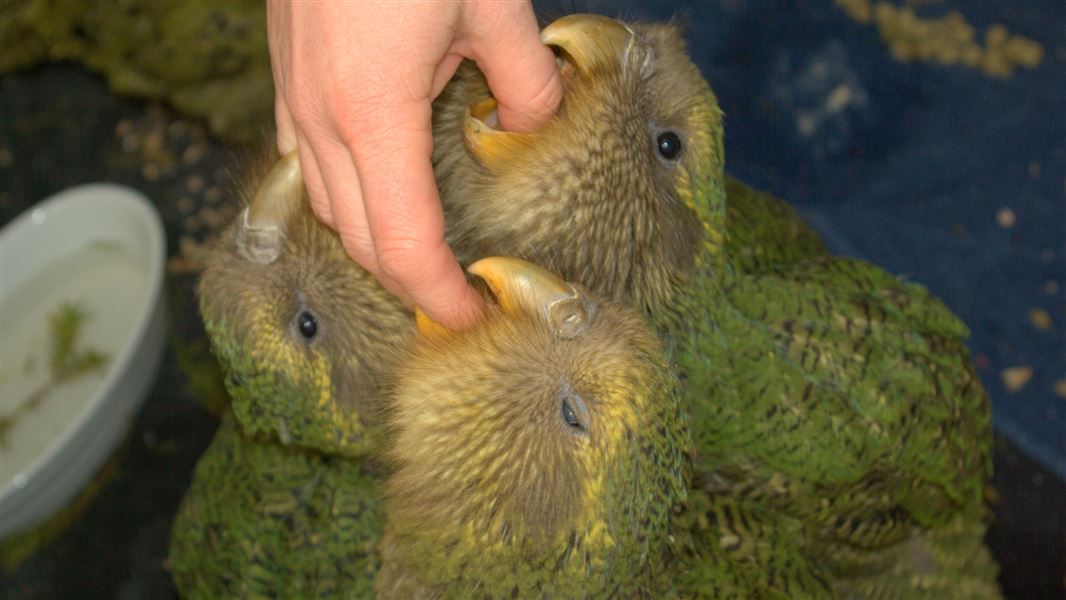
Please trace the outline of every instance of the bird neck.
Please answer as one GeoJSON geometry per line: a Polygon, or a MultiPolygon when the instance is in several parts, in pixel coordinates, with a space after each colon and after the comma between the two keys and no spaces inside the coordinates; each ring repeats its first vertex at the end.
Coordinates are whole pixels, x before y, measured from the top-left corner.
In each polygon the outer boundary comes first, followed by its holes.
{"type": "Polygon", "coordinates": [[[427,595],[451,598],[476,589],[485,597],[628,597],[636,592],[662,589],[672,548],[673,515],[679,514],[688,490],[688,470],[679,463],[682,449],[691,443],[679,419],[683,419],[678,399],[663,404],[674,413],[653,441],[634,436],[625,461],[586,480],[583,505],[571,526],[548,534],[531,528],[502,501],[493,504],[492,510],[450,510],[433,516],[417,510],[409,489],[402,497],[393,488],[382,551],[385,587],[396,588],[396,582],[412,582],[427,595]],[[615,469],[635,474],[621,479],[615,469]]]}

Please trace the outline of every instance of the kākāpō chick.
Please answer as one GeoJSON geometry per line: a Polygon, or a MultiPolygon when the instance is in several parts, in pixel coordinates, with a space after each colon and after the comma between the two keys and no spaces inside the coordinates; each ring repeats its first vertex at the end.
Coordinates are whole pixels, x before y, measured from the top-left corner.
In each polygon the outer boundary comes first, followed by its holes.
{"type": "MultiPolygon", "coordinates": [[[[610,48],[569,45],[576,58],[560,49],[567,91],[558,118],[533,135],[494,130],[496,108],[484,79],[471,62],[464,63],[434,105],[434,164],[449,226],[449,241],[464,263],[497,251],[497,247],[557,261],[567,277],[591,273],[617,298],[648,292],[665,275],[640,263],[667,264],[689,260],[700,229],[683,212],[683,200],[675,194],[665,195],[660,187],[676,184],[676,162],[692,162],[692,143],[718,172],[699,174],[705,181],[688,181],[689,187],[714,185],[716,194],[729,197],[706,220],[720,238],[726,230],[724,247],[732,265],[744,271],[826,254],[824,242],[786,203],[721,173],[721,115],[713,95],[685,54],[677,27],[661,25],[648,30],[671,49],[658,61],[629,66],[637,71],[629,77],[597,67],[598,58],[617,64],[621,56],[610,56],[610,48]],[[607,194],[629,199],[618,207],[598,200],[607,194]],[[677,130],[682,124],[699,138],[681,140],[677,130]],[[638,261],[628,258],[632,252],[654,252],[638,261]],[[589,239],[610,239],[613,244],[587,245],[589,239]],[[569,230],[574,226],[595,228],[595,232],[569,230]],[[577,61],[585,61],[587,69],[576,69],[577,61]]],[[[643,60],[647,53],[636,52],[625,60],[643,60]]],[[[558,22],[547,30],[555,36],[562,28],[558,22]]]]}
{"type": "Polygon", "coordinates": [[[981,541],[987,517],[985,494],[991,467],[990,413],[987,398],[972,368],[964,342],[968,329],[921,286],[902,282],[864,261],[827,256],[816,236],[773,201],[725,178],[721,114],[712,91],[686,55],[678,28],[668,25],[628,25],[602,17],[574,14],[546,27],[541,38],[558,49],[567,90],[556,118],[533,134],[496,131],[484,82],[467,66],[435,105],[436,167],[453,243],[463,257],[503,253],[529,259],[610,298],[627,301],[649,315],[667,343],[681,378],[696,447],[695,486],[712,495],[742,498],[792,519],[809,552],[831,575],[831,586],[845,595],[960,597],[996,597],[996,567],[981,541]]]}
{"type": "Polygon", "coordinates": [[[213,442],[199,462],[171,532],[170,565],[177,588],[187,597],[205,598],[330,596],[364,598],[371,594],[378,563],[376,549],[380,531],[380,484],[368,455],[380,444],[380,401],[389,369],[414,332],[413,315],[347,256],[337,235],[314,218],[306,199],[295,152],[283,158],[266,174],[249,204],[210,253],[199,286],[201,310],[210,339],[226,373],[231,405],[213,442]]]}
{"type": "Polygon", "coordinates": [[[512,598],[657,597],[671,586],[669,567],[672,522],[685,503],[690,443],[686,421],[660,341],[635,311],[569,284],[532,264],[492,257],[468,268],[487,282],[499,304],[486,321],[463,333],[447,333],[419,318],[424,333],[398,372],[390,413],[390,463],[394,468],[386,485],[386,522],[377,592],[385,598],[512,598]]]}
{"type": "Polygon", "coordinates": [[[210,252],[199,285],[201,312],[213,347],[227,373],[226,386],[232,398],[233,412],[246,434],[268,436],[282,442],[334,454],[363,456],[378,443],[371,425],[378,409],[375,405],[392,362],[412,334],[413,315],[346,254],[338,235],[315,218],[306,199],[298,159],[294,151],[277,162],[260,183],[251,202],[210,252]]]}

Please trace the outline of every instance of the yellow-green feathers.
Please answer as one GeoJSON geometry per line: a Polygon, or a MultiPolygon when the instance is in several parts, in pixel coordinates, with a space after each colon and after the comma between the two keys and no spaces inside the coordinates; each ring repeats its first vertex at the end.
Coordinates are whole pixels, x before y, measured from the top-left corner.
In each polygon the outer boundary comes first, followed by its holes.
{"type": "Polygon", "coordinates": [[[390,457],[396,469],[387,486],[387,524],[383,547],[384,566],[378,590],[389,597],[419,597],[431,593],[463,598],[474,592],[483,597],[625,597],[664,589],[672,519],[685,503],[689,441],[686,424],[660,345],[643,322],[629,310],[600,301],[587,331],[572,339],[558,338],[537,314],[516,319],[497,315],[475,331],[422,342],[399,373],[390,457]]]}

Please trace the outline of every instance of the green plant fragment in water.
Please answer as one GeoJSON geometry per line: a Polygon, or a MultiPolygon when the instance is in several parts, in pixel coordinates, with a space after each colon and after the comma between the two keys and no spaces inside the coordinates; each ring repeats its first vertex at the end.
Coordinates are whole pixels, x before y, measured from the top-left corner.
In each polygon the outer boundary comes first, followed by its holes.
{"type": "MultiPolygon", "coordinates": [[[[33,392],[28,399],[7,415],[0,415],[0,446],[7,446],[7,432],[15,426],[22,417],[37,408],[54,387],[90,372],[98,370],[105,366],[109,357],[105,354],[93,348],[77,349],[81,329],[89,315],[81,306],[75,303],[65,302],[48,316],[49,340],[49,358],[50,380],[33,392]]],[[[27,366],[33,362],[33,358],[27,358],[27,366]]]]}

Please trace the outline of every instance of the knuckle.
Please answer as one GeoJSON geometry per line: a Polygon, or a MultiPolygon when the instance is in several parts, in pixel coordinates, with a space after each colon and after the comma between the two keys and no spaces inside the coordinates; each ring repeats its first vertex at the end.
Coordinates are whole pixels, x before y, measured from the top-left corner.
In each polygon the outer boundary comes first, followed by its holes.
{"type": "Polygon", "coordinates": [[[355,232],[342,230],[338,232],[342,245],[347,253],[360,265],[369,271],[374,272],[379,271],[379,264],[374,252],[372,245],[365,235],[355,232]]]}
{"type": "Polygon", "coordinates": [[[426,259],[427,249],[422,242],[409,238],[398,238],[394,239],[379,240],[377,247],[377,260],[382,272],[391,278],[400,281],[405,281],[425,275],[428,264],[426,259]]]}

